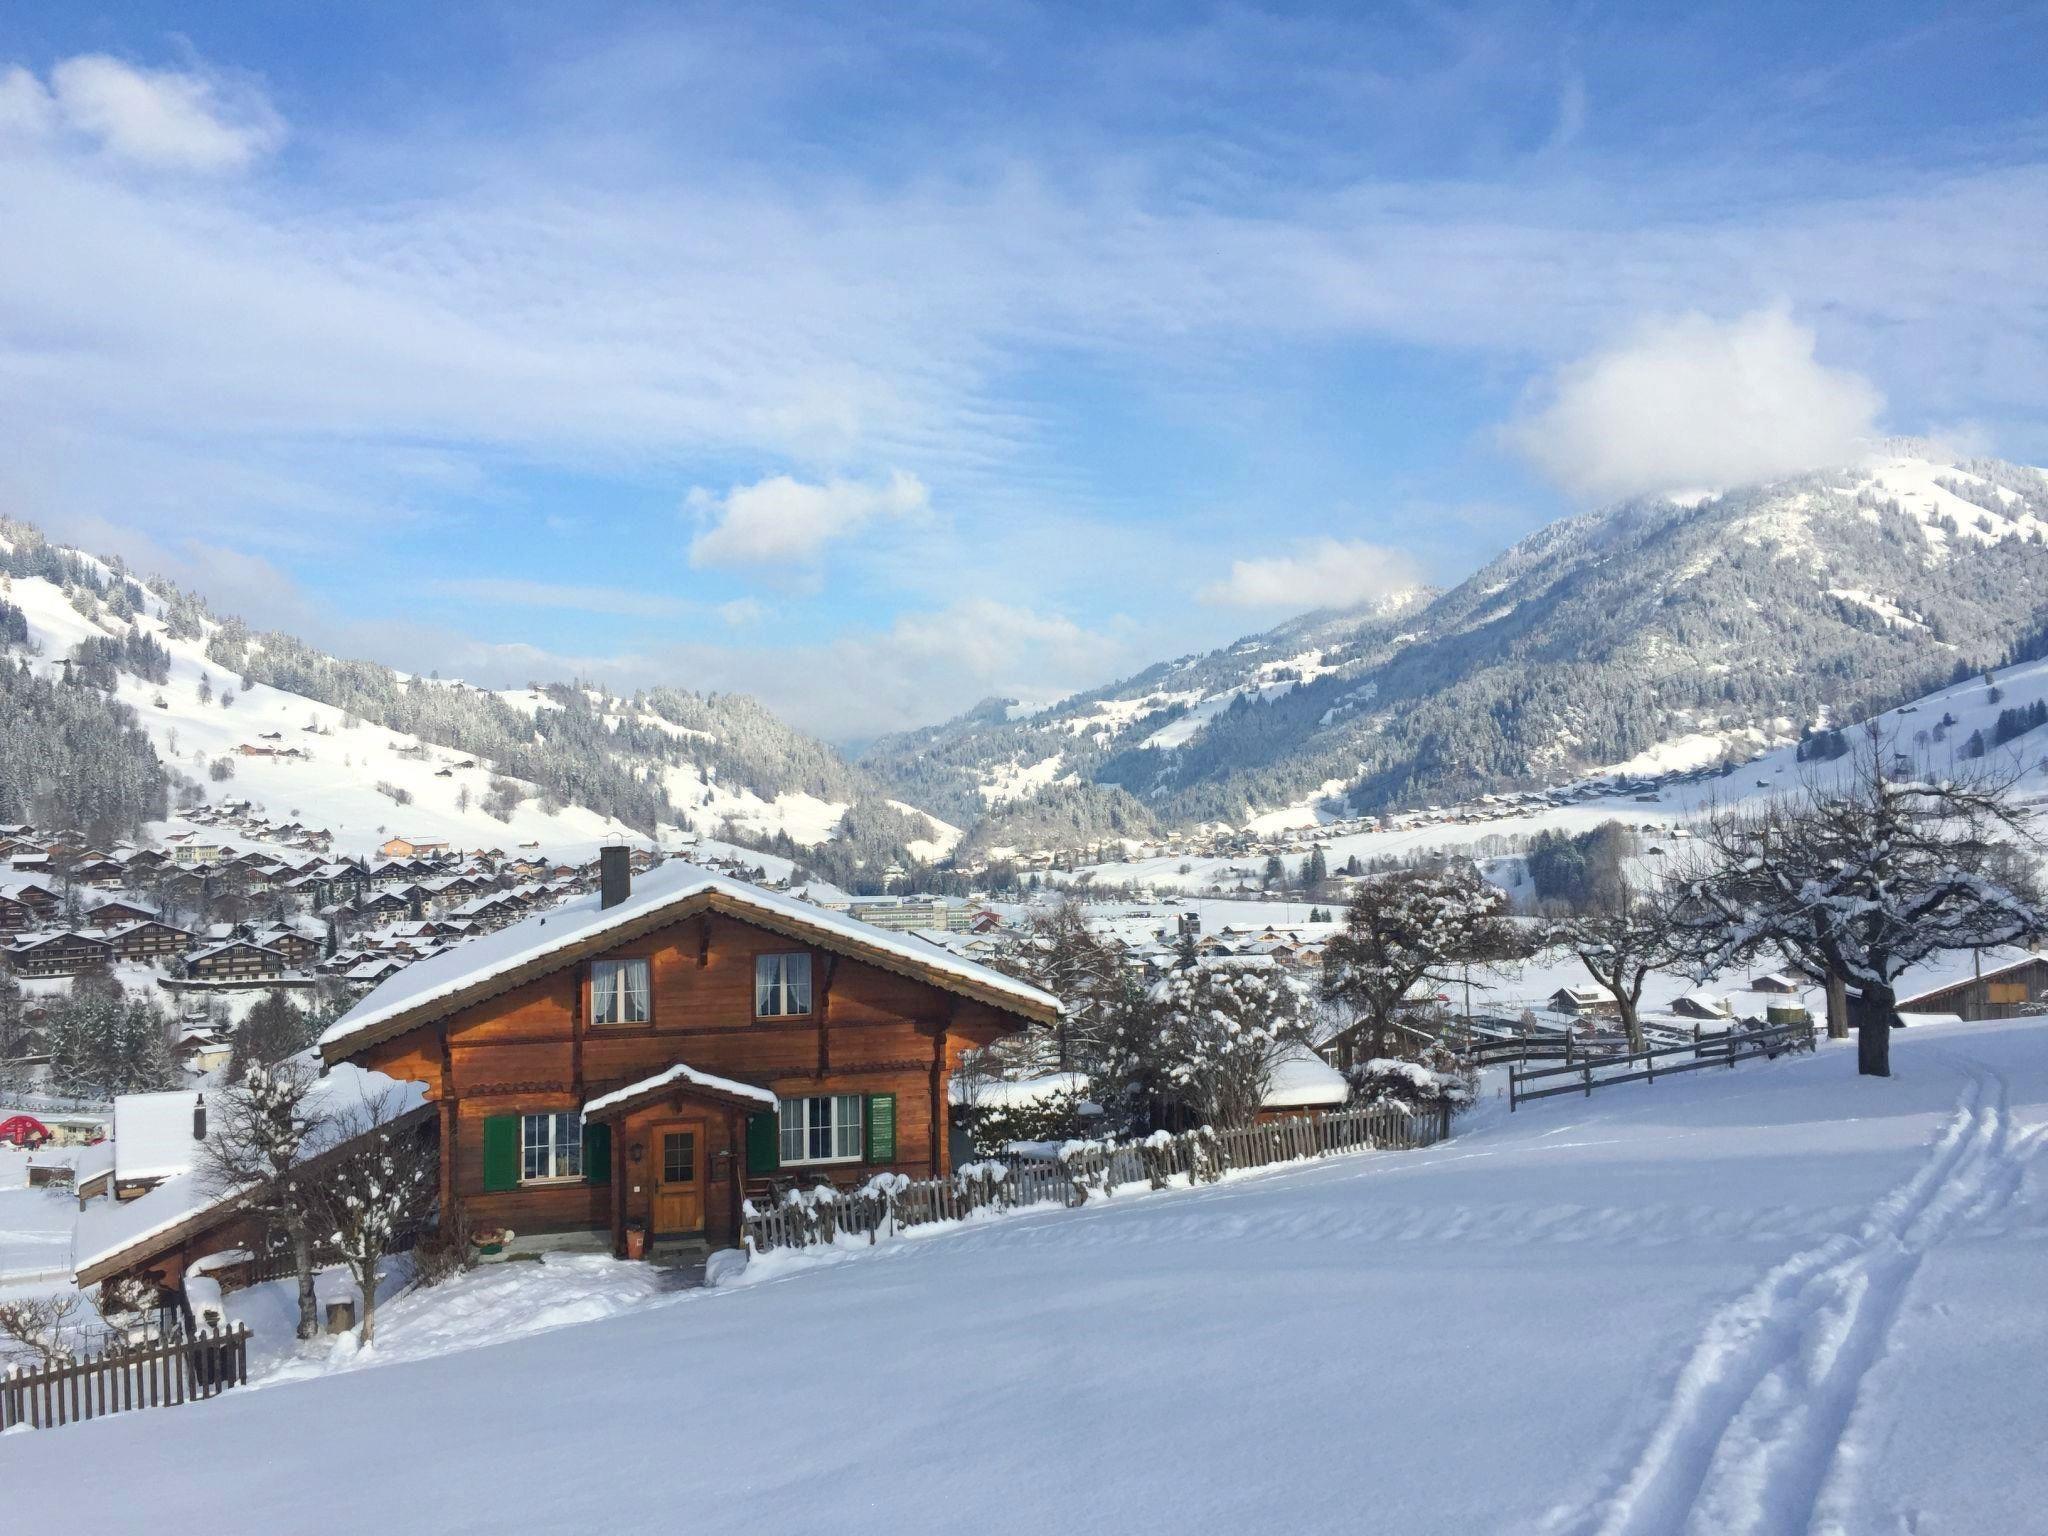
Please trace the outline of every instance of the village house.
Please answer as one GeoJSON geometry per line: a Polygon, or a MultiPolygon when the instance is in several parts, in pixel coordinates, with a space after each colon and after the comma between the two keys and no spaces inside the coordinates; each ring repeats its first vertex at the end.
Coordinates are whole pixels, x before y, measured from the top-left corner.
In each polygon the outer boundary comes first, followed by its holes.
{"type": "Polygon", "coordinates": [[[461,1202],[471,1219],[527,1233],[602,1233],[622,1252],[629,1223],[655,1238],[695,1234],[715,1243],[734,1240],[744,1192],[779,1178],[863,1179],[878,1168],[941,1175],[950,1168],[945,1115],[949,1078],[961,1054],[1027,1024],[1056,1018],[1058,1003],[1031,986],[918,943],[679,863],[662,866],[633,893],[624,850],[610,850],[601,891],[415,965],[342,1018],[321,1042],[324,1058],[426,1082],[440,1122],[444,1201],[461,1202]]]}
{"type": "Polygon", "coordinates": [[[61,931],[20,940],[0,952],[17,977],[40,978],[75,976],[107,968],[113,957],[113,948],[103,938],[70,931],[61,931]]]}
{"type": "Polygon", "coordinates": [[[195,943],[194,935],[186,930],[153,918],[110,931],[103,936],[111,945],[117,959],[124,962],[146,962],[183,954],[195,943]]]}
{"type": "Polygon", "coordinates": [[[186,961],[187,976],[192,980],[224,981],[274,978],[283,974],[287,968],[284,958],[275,950],[244,939],[232,939],[191,952],[186,961]]]}
{"type": "Polygon", "coordinates": [[[1967,1020],[2009,1018],[2043,1011],[2042,1004],[2048,997],[2048,957],[2008,948],[1979,955],[1959,951],[1900,979],[1896,1006],[1902,1015],[1928,1014],[1955,1015],[1967,1020]]]}
{"type": "MultiPolygon", "coordinates": [[[[623,1255],[641,1243],[680,1238],[718,1246],[736,1242],[744,1200],[798,1184],[854,1184],[882,1171],[940,1177],[952,1171],[947,1129],[951,1078],[963,1054],[1060,1013],[1055,998],[1023,982],[909,939],[672,861],[634,886],[622,848],[607,859],[601,890],[420,962],[375,988],[321,1038],[327,1071],[422,1084],[439,1148],[439,1206],[462,1209],[474,1228],[512,1230],[521,1246],[598,1246],[623,1255]]],[[[145,1276],[174,1292],[193,1261],[248,1240],[225,1205],[81,1251],[80,1284],[119,1274],[145,1276]]]]}
{"type": "Polygon", "coordinates": [[[379,846],[378,853],[386,858],[440,857],[450,852],[450,843],[446,840],[410,839],[394,836],[379,846]]]}

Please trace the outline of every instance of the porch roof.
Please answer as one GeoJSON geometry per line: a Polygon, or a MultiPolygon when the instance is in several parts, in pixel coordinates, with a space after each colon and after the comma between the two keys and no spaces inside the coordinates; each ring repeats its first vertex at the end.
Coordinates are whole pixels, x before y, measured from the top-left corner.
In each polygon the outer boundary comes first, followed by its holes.
{"type": "Polygon", "coordinates": [[[700,1071],[680,1062],[660,1073],[606,1093],[584,1104],[584,1119],[610,1119],[674,1091],[758,1111],[777,1107],[777,1096],[766,1088],[700,1071]]]}

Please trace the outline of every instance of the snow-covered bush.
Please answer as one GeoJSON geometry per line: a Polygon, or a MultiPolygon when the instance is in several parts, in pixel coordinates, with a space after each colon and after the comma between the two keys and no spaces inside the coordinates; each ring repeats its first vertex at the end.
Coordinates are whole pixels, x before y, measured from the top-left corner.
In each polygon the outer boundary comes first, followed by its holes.
{"type": "Polygon", "coordinates": [[[1385,1106],[1412,1112],[1448,1109],[1454,1113],[1469,1106],[1475,1098],[1475,1081],[1469,1069],[1461,1068],[1449,1052],[1433,1051],[1429,1062],[1382,1057],[1369,1059],[1355,1066],[1350,1074],[1356,1104],[1364,1106],[1385,1106]]]}
{"type": "Polygon", "coordinates": [[[1083,1107],[1086,1102],[1078,1092],[1060,1088],[1032,1102],[1000,1102],[960,1105],[955,1118],[967,1132],[977,1157],[998,1156],[1010,1143],[1018,1141],[1064,1141],[1080,1135],[1084,1130],[1083,1107]]]}

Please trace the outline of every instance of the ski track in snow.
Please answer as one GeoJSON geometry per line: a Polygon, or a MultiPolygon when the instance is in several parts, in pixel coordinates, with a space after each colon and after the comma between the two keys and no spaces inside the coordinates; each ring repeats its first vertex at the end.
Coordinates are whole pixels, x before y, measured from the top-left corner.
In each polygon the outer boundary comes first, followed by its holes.
{"type": "Polygon", "coordinates": [[[1845,1536],[1878,1528],[1859,1502],[1859,1466],[1867,1450],[1856,1416],[1864,1384],[1886,1356],[1889,1337],[1924,1256],[1956,1231],[1991,1224],[2019,1189],[2026,1159],[2041,1143],[2048,1127],[2014,1132],[2004,1075],[1978,1061],[1957,1061],[1971,1079],[1914,1175],[1874,1203],[1854,1226],[1794,1255],[1713,1316],[1671,1388],[1670,1404],[1650,1438],[1610,1490],[1585,1505],[1554,1510],[1546,1528],[1556,1536],[1649,1536],[1683,1531],[1692,1536],[1845,1536]]]}

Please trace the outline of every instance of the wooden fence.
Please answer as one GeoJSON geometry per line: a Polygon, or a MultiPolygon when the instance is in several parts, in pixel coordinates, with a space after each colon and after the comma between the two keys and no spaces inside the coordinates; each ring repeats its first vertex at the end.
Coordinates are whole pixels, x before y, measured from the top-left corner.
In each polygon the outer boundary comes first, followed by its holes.
{"type": "Polygon", "coordinates": [[[1817,1028],[1811,1020],[1742,1030],[1732,1030],[1694,1042],[1611,1056],[1583,1056],[1577,1064],[1529,1069],[1518,1063],[1509,1065],[1509,1095],[1511,1112],[1522,1102],[1575,1092],[1589,1096],[1595,1088],[1636,1081],[1647,1081],[1711,1067],[1732,1067],[1739,1061],[1817,1048],[1817,1028]],[[1526,1084],[1549,1079],[1569,1079],[1552,1086],[1531,1089],[1526,1084]]]}
{"type": "Polygon", "coordinates": [[[248,1327],[240,1325],[229,1331],[202,1332],[189,1339],[174,1339],[132,1347],[113,1345],[101,1354],[32,1370],[16,1367],[0,1377],[0,1432],[21,1425],[46,1428],[138,1409],[173,1406],[208,1398],[247,1382],[248,1327]]]}
{"type": "Polygon", "coordinates": [[[1074,1143],[1052,1157],[1017,1156],[969,1164],[950,1179],[915,1180],[883,1174],[856,1190],[792,1191],[765,1209],[750,1208],[743,1222],[744,1241],[751,1251],[832,1243],[841,1236],[866,1236],[871,1243],[901,1228],[962,1218],[979,1209],[1018,1209],[1047,1204],[1071,1207],[1112,1195],[1118,1186],[1141,1184],[1163,1189],[1177,1175],[1194,1182],[1213,1181],[1224,1172],[1353,1151],[1422,1148],[1449,1137],[1449,1109],[1410,1112],[1387,1106],[1288,1118],[1244,1128],[1157,1135],[1128,1144],[1074,1143]]]}

